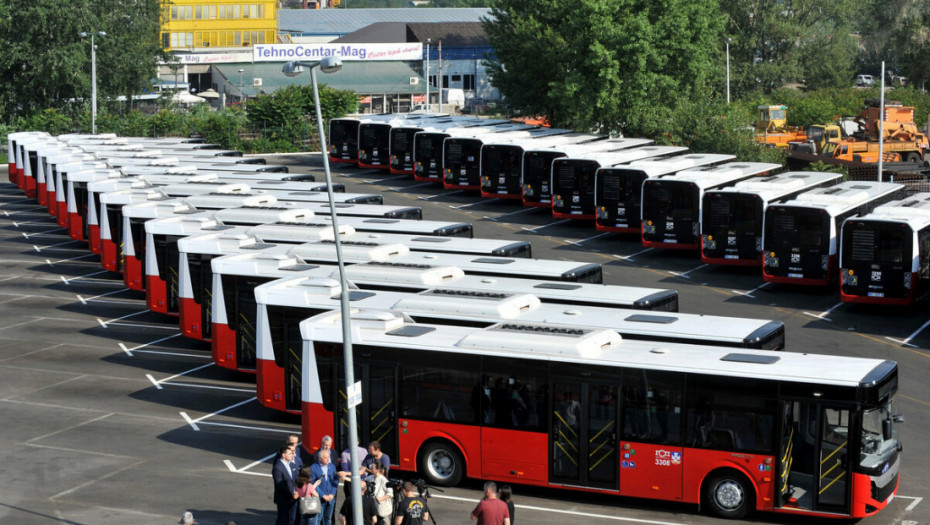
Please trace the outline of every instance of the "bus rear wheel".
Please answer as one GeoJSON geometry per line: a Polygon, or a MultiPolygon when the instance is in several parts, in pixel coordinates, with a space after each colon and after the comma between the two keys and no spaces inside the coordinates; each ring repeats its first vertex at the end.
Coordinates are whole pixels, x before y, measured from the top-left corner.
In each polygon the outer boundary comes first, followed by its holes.
{"type": "Polygon", "coordinates": [[[705,500],[710,507],[712,513],[722,518],[733,519],[739,519],[745,517],[753,506],[753,487],[742,475],[734,471],[723,471],[712,476],[705,485],[705,500]]]}
{"type": "Polygon", "coordinates": [[[420,471],[430,484],[438,486],[455,486],[463,479],[465,472],[464,460],[458,450],[448,442],[436,441],[427,445],[421,453],[420,462],[420,471]]]}

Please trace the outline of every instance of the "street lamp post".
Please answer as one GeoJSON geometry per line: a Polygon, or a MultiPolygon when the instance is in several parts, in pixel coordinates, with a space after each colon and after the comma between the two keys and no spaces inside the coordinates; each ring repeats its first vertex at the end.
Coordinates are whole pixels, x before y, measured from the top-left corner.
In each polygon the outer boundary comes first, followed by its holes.
{"type": "Polygon", "coordinates": [[[80,32],[79,36],[83,38],[90,36],[91,40],[92,79],[92,134],[96,134],[97,95],[96,64],[96,48],[94,40],[95,35],[102,37],[106,36],[106,32],[100,31],[98,32],[80,32]]]}
{"type": "Polygon", "coordinates": [[[426,90],[426,99],[425,103],[426,111],[429,112],[430,110],[430,81],[429,77],[430,63],[430,48],[431,40],[429,37],[426,42],[426,66],[425,70],[426,90]]]}
{"type": "MultiPolygon", "coordinates": [[[[341,289],[340,300],[345,368],[345,383],[348,388],[355,385],[351,329],[350,323],[349,290],[347,283],[337,216],[323,122],[321,111],[316,72],[317,68],[328,74],[335,73],[343,67],[339,57],[329,56],[318,62],[309,62],[293,61],[285,63],[281,71],[288,77],[298,76],[305,68],[310,70],[323,165],[332,220],[335,248],[341,289]]],[[[358,435],[355,405],[349,405],[348,410],[348,438],[351,466],[351,488],[354,523],[362,523],[361,492],[360,488],[359,459],[357,451],[358,435]]]]}
{"type": "Polygon", "coordinates": [[[731,41],[731,38],[727,38],[726,45],[726,98],[728,105],[730,102],[730,64],[729,45],[731,41]]]}
{"type": "Polygon", "coordinates": [[[241,68],[239,70],[238,68],[239,78],[239,89],[240,95],[239,100],[240,98],[240,103],[242,102],[244,98],[243,87],[243,74],[245,70],[241,68]]]}

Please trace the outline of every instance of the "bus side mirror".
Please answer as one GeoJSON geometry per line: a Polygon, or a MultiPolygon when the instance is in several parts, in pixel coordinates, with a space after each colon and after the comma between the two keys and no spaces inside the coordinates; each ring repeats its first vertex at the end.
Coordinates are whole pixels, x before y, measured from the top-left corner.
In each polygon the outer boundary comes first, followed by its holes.
{"type": "Polygon", "coordinates": [[[892,423],[893,423],[892,419],[886,419],[882,421],[882,425],[883,439],[888,442],[892,437],[892,423]]]}

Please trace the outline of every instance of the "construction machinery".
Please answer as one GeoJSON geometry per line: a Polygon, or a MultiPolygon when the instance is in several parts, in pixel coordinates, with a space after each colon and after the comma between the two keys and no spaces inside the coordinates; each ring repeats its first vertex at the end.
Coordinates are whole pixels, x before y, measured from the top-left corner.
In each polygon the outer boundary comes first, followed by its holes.
{"type": "Polygon", "coordinates": [[[788,166],[792,169],[800,169],[814,162],[839,165],[873,164],[878,162],[881,155],[883,162],[903,162],[916,163],[924,159],[930,146],[927,136],[918,130],[914,120],[914,108],[897,101],[884,101],[884,120],[882,116],[881,103],[878,99],[867,99],[861,113],[852,120],[858,124],[858,130],[846,137],[840,128],[835,130],[828,125],[819,130],[823,132],[822,146],[796,146],[789,149],[788,166]],[[825,137],[836,133],[840,134],[838,139],[825,137]]]}
{"type": "Polygon", "coordinates": [[[757,133],[754,137],[755,142],[761,145],[787,150],[790,142],[804,141],[808,138],[804,129],[787,125],[787,107],[783,105],[759,105],[758,110],[759,117],[755,125],[757,133]]]}

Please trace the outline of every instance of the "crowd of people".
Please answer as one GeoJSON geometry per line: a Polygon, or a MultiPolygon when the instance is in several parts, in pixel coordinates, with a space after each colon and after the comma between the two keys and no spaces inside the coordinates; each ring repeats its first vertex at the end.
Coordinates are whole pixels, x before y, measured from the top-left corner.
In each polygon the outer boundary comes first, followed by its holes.
{"type": "MultiPolygon", "coordinates": [[[[326,435],[306,465],[302,459],[298,434],[290,434],[285,445],[279,450],[273,461],[274,502],[277,507],[276,525],[333,525],[337,520],[340,525],[354,525],[354,515],[351,500],[351,448],[344,450],[338,458],[338,468],[333,462],[332,438],[326,435]],[[345,497],[339,511],[335,512],[337,494],[340,483],[344,486],[345,497]]],[[[371,441],[366,449],[356,444],[357,457],[360,463],[359,474],[362,499],[362,518],[365,525],[426,525],[429,521],[429,509],[426,496],[416,484],[408,480],[400,486],[400,493],[395,495],[388,477],[390,470],[390,458],[382,450],[379,441],[371,441]]],[[[499,489],[493,481],[484,484],[484,496],[469,516],[480,525],[513,525],[514,511],[511,487],[503,486],[499,489]]]]}

